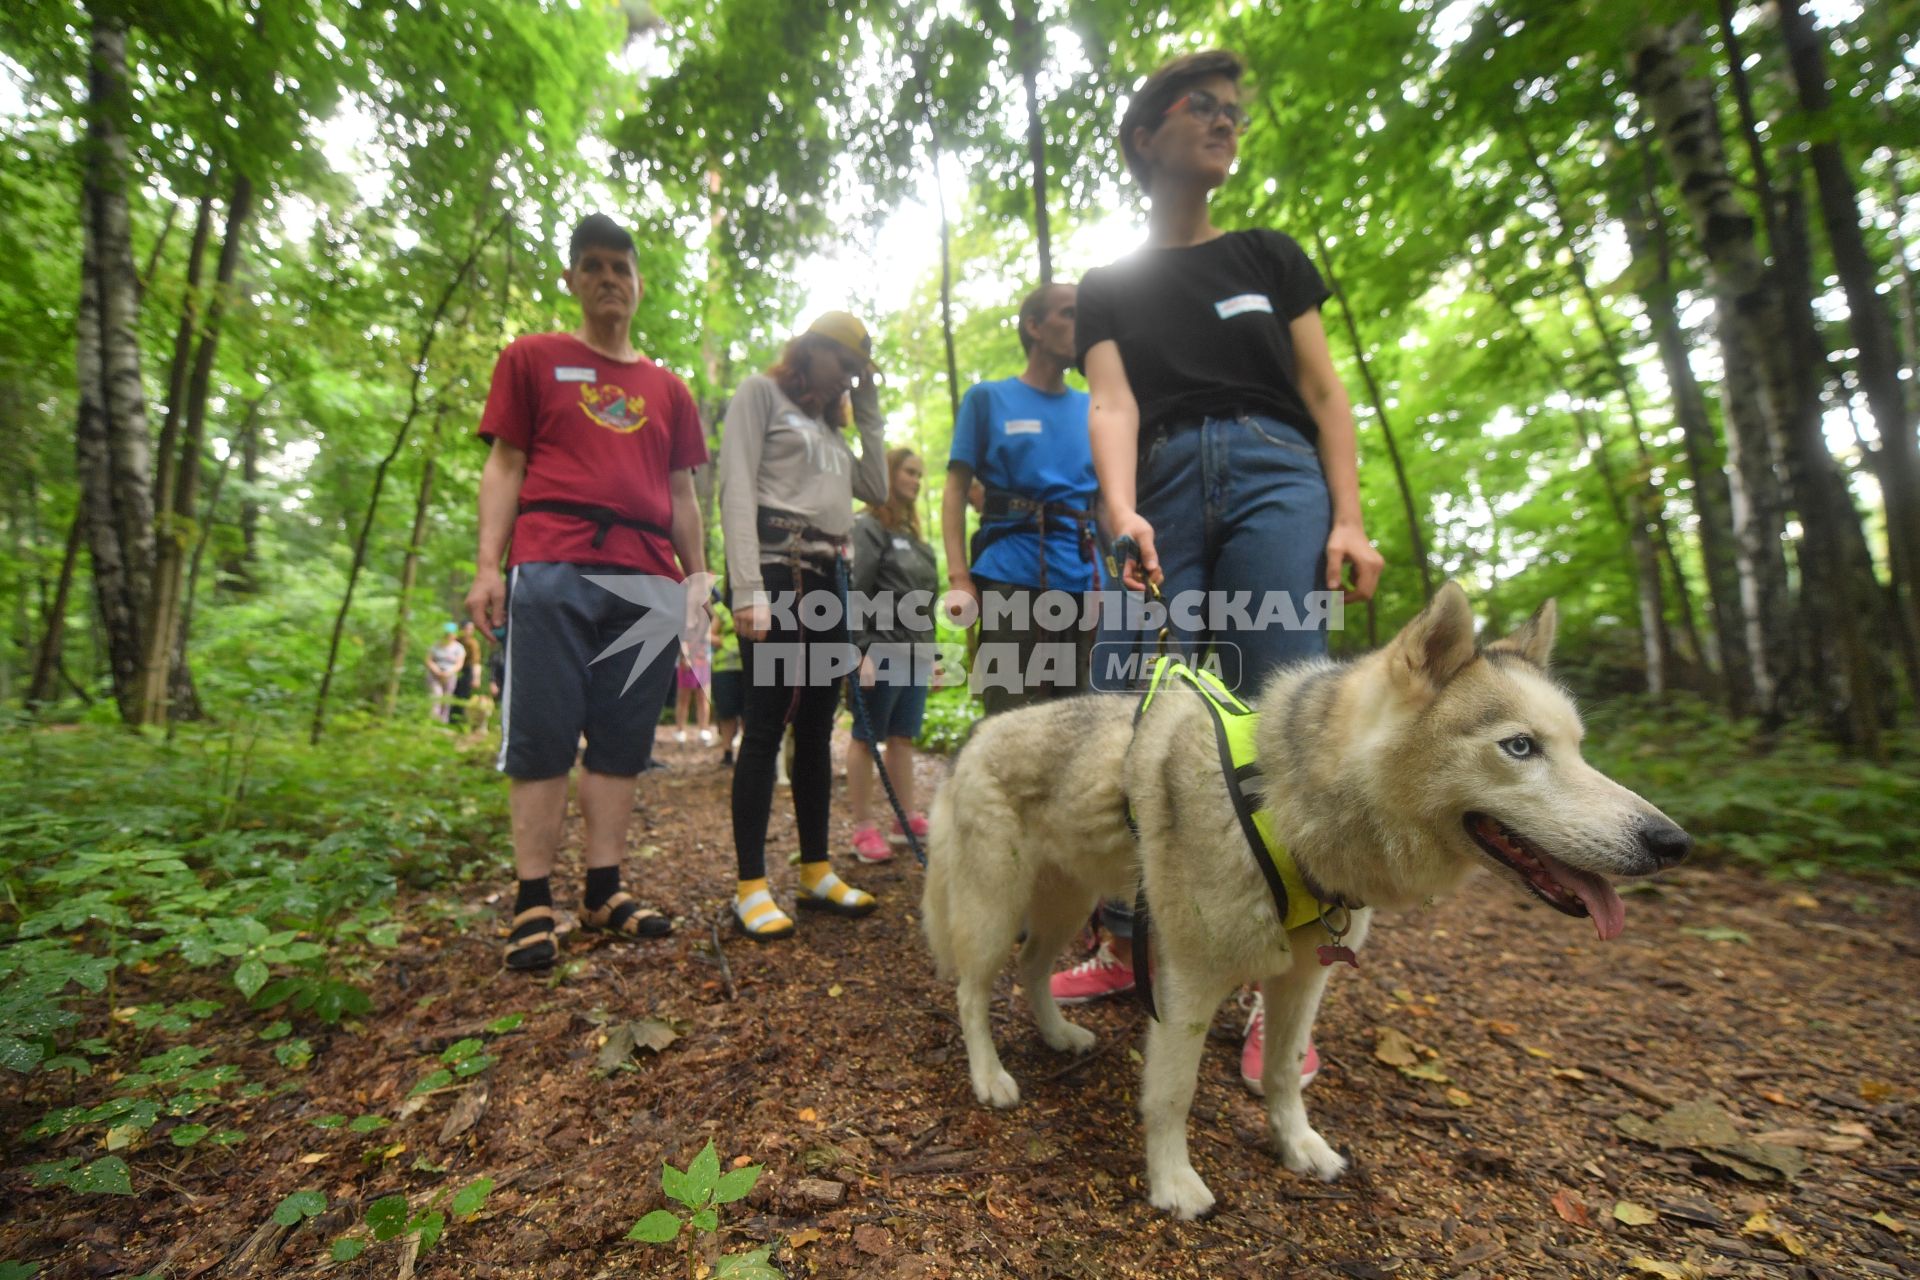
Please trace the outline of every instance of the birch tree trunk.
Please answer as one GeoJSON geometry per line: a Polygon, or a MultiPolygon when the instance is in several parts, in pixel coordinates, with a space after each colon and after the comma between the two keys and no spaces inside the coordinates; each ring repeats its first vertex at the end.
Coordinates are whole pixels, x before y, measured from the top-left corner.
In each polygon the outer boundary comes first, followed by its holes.
{"type": "Polygon", "coordinates": [[[136,726],[158,720],[165,708],[151,703],[146,628],[155,558],[152,460],[138,333],[139,283],[132,251],[126,186],[127,146],[120,122],[131,108],[126,88],[126,27],[115,15],[97,14],[91,23],[87,135],[83,150],[83,261],[77,321],[76,364],[79,386],[76,428],[76,464],[98,608],[116,702],[124,722],[136,726]]]}
{"type": "Polygon", "coordinates": [[[1045,139],[1045,123],[1039,100],[1037,75],[1045,55],[1044,34],[1032,10],[1032,0],[1013,0],[1013,50],[1024,92],[1027,120],[1027,141],[1035,234],[1038,248],[1039,286],[1044,287],[1052,282],[1051,245],[1045,139]]]}
{"type": "Polygon", "coordinates": [[[1754,241],[1754,218],[1740,202],[1726,160],[1711,82],[1690,73],[1691,51],[1698,52],[1698,26],[1690,21],[1679,27],[1650,29],[1639,35],[1633,55],[1633,82],[1684,200],[1710,267],[1725,374],[1724,393],[1731,512],[1744,627],[1755,710],[1765,719],[1778,720],[1798,677],[1785,553],[1784,487],[1777,465],[1781,447],[1763,370],[1782,363],[1762,335],[1778,335],[1771,283],[1754,241]]]}

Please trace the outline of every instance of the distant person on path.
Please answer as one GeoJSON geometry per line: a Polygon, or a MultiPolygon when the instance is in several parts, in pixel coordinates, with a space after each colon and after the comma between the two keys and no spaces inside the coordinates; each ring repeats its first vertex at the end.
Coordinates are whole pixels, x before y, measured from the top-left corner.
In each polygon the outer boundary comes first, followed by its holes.
{"type": "Polygon", "coordinates": [[[697,638],[697,644],[683,646],[677,666],[675,712],[675,743],[686,743],[689,711],[693,711],[699,745],[710,746],[716,739],[710,726],[711,708],[708,692],[711,681],[710,632],[703,627],[697,638]]]}
{"type": "Polygon", "coordinates": [[[459,621],[457,636],[465,652],[465,659],[455,683],[450,721],[455,724],[463,724],[466,719],[467,704],[480,685],[482,659],[480,642],[477,630],[471,620],[459,621]]]}
{"type": "Polygon", "coordinates": [[[735,739],[739,733],[744,697],[744,686],[739,647],[729,612],[722,605],[713,609],[710,636],[712,663],[711,704],[722,752],[720,764],[728,768],[734,764],[735,739]]]}
{"type": "Polygon", "coordinates": [[[966,392],[952,435],[942,518],[950,588],[946,604],[951,619],[963,624],[972,610],[981,618],[972,681],[989,716],[1033,700],[1083,691],[1092,639],[1089,595],[1097,580],[1097,543],[1093,521],[1097,486],[1087,434],[1088,394],[1068,387],[1064,375],[1073,365],[1077,288],[1058,282],[1035,290],[1021,303],[1016,322],[1027,365],[1018,376],[977,384],[966,392]],[[1057,629],[1040,625],[1039,598],[1045,591],[1069,592],[1076,606],[1057,629]],[[965,509],[975,488],[980,488],[980,522],[970,549],[965,542],[965,509]]]}
{"type": "Polygon", "coordinates": [[[869,335],[857,317],[829,311],[788,343],[774,367],[746,379],[729,402],[721,450],[720,487],[728,586],[746,680],[742,741],[733,777],[732,816],[738,871],[734,912],[738,929],[759,942],[791,936],[795,924],[773,899],[766,876],[765,849],[781,738],[790,722],[796,741],[789,774],[800,847],[798,906],[857,918],[875,910],[877,899],[839,879],[829,862],[829,818],[833,776],[830,741],[840,696],[837,664],[851,654],[846,620],[837,610],[841,568],[852,530],[854,497],[877,505],[887,499],[883,428],[869,335]],[[849,406],[860,438],[857,456],[843,434],[849,406]],[[827,615],[805,606],[832,599],[837,607],[827,615]]]}
{"type": "Polygon", "coordinates": [[[444,624],[441,636],[430,649],[426,657],[427,686],[433,721],[449,725],[458,678],[464,673],[466,651],[458,636],[458,624],[450,621],[444,624]]]}
{"type": "Polygon", "coordinates": [[[872,504],[854,521],[852,589],[856,596],[876,597],[882,609],[873,628],[856,630],[855,640],[863,655],[859,675],[860,708],[854,715],[847,765],[850,805],[855,828],[850,844],[859,861],[878,864],[892,858],[891,841],[906,843],[907,832],[893,816],[891,837],[883,836],[875,820],[875,758],[884,743],[884,765],[914,838],[924,841],[928,831],[926,816],[915,809],[914,744],[921,730],[933,676],[934,611],[939,582],[935,552],[921,537],[917,503],[924,463],[910,448],[888,451],[889,496],[885,504],[872,504]]]}
{"type": "MultiPolygon", "coordinates": [[[[625,938],[658,937],[671,931],[670,921],[621,890],[621,875],[637,775],[646,768],[687,616],[675,589],[668,617],[652,617],[653,634],[672,637],[641,671],[637,646],[598,662],[594,659],[649,614],[661,613],[587,579],[598,574],[631,584],[631,592],[705,576],[704,539],[692,471],[707,460],[704,434],[686,384],[633,347],[630,328],[644,289],[631,236],[612,219],[595,213],[575,227],[563,282],[583,311],[576,331],[522,336],[498,358],[479,433],[491,446],[480,483],[478,565],[467,611],[482,628],[506,627],[499,768],[509,776],[518,893],[504,962],[515,970],[547,967],[558,956],[549,876],[562,838],[570,772],[584,733],[577,795],[585,823],[583,926],[625,938]]],[[[704,589],[686,607],[704,605],[704,589]]]]}
{"type": "MultiPolygon", "coordinates": [[[[1343,593],[1349,601],[1371,598],[1384,563],[1364,532],[1357,477],[1356,437],[1347,394],[1333,366],[1319,310],[1329,291],[1298,242],[1275,230],[1221,231],[1210,222],[1209,195],[1229,178],[1249,115],[1241,100],[1242,60],[1230,51],[1187,54],[1157,69],[1130,100],[1118,130],[1127,168],[1150,201],[1148,244],[1115,264],[1090,271],[1081,282],[1075,347],[1092,395],[1088,429],[1111,533],[1134,539],[1141,556],[1125,568],[1128,587],[1156,581],[1165,599],[1250,597],[1250,623],[1199,631],[1180,625],[1176,609],[1168,646],[1192,661],[1211,654],[1223,678],[1250,697],[1280,664],[1325,654],[1328,611],[1314,612],[1317,593],[1343,593]]],[[[1102,671],[1109,658],[1152,652],[1153,634],[1115,622],[1104,624],[1095,687],[1129,687],[1142,670],[1102,671]]],[[[1242,1080],[1259,1092],[1265,1015],[1256,1002],[1243,1047],[1242,1080]]],[[[1311,1044],[1285,1046],[1310,1078],[1318,1064],[1311,1044]]],[[[1077,971],[1054,975],[1056,998],[1077,971]]],[[[1102,909],[1109,930],[1120,932],[1118,914],[1102,909]]]]}

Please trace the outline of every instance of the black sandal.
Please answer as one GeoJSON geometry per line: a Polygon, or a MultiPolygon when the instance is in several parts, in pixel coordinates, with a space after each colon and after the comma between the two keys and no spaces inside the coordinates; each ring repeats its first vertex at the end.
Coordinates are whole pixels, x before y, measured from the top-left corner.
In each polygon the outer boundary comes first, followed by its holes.
{"type": "Polygon", "coordinates": [[[506,968],[518,971],[531,971],[551,967],[557,959],[557,938],[554,928],[555,916],[551,906],[535,906],[519,913],[514,917],[511,928],[516,932],[509,937],[504,957],[506,968]],[[542,920],[546,921],[546,927],[523,934],[517,932],[524,925],[542,920]]]}
{"type": "Polygon", "coordinates": [[[585,912],[582,921],[584,928],[628,938],[659,938],[672,933],[672,922],[660,912],[642,906],[629,894],[620,890],[599,907],[585,912]]]}

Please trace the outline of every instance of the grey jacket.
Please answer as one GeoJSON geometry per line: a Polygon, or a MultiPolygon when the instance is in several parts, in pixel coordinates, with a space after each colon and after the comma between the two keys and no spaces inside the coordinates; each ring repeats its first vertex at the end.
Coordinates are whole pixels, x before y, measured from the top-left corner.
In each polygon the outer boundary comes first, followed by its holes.
{"type": "MultiPolygon", "coordinates": [[[[885,593],[891,600],[886,610],[861,618],[862,625],[854,629],[853,638],[863,651],[876,642],[927,643],[935,640],[934,611],[938,606],[938,567],[932,547],[906,532],[892,532],[871,515],[862,514],[854,524],[851,588],[854,595],[872,597],[885,593]],[[909,625],[909,615],[901,607],[902,598],[913,592],[924,593],[924,599],[917,599],[910,617],[924,625],[909,625]],[[884,623],[891,619],[891,625],[865,625],[868,621],[884,623]]],[[[856,611],[860,608],[858,601],[849,601],[856,611]]]]}
{"type": "MultiPolygon", "coordinates": [[[[757,513],[763,505],[796,515],[821,531],[843,537],[853,529],[853,500],[882,503],[887,495],[884,431],[876,387],[869,380],[850,397],[861,448],[857,457],[841,432],[805,414],[768,376],[754,375],[742,382],[725,415],[719,470],[720,510],[727,570],[735,609],[745,607],[764,586],[761,570],[762,559],[778,559],[778,553],[761,550],[757,513]]],[[[814,555],[831,555],[833,547],[804,541],[797,550],[814,555]]]]}

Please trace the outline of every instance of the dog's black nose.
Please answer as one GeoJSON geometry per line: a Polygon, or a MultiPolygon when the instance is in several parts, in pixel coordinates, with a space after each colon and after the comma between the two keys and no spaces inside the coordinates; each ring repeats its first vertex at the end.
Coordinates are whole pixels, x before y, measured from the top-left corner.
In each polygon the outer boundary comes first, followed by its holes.
{"type": "Polygon", "coordinates": [[[1643,821],[1637,833],[1641,846],[1661,868],[1673,866],[1684,860],[1691,850],[1694,841],[1681,827],[1664,818],[1654,818],[1643,821]]]}

